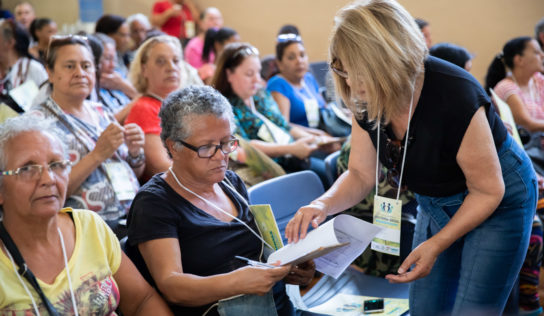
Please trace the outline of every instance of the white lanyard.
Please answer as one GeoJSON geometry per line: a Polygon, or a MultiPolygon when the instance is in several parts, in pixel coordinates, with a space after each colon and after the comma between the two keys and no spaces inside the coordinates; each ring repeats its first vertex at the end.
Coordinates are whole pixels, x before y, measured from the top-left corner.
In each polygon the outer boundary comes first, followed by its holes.
{"type": "MultiPolygon", "coordinates": [[[[63,236],[61,230],[57,226],[57,230],[60,238],[62,251],[63,255],[64,263],[66,271],[68,283],[71,295],[72,303],[75,314],[76,316],[80,315],[78,313],[76,301],[72,285],[66,252],[63,236]]],[[[4,249],[8,256],[12,264],[12,266],[17,276],[25,291],[29,296],[31,300],[35,313],[39,316],[40,314],[35,301],[28,288],[24,282],[21,278],[18,272],[14,261],[10,253],[3,244],[4,249]]]]}
{"type": "MultiPolygon", "coordinates": [[[[217,210],[226,215],[245,226],[247,229],[267,246],[271,249],[276,249],[269,245],[265,240],[243,221],[229,213],[223,210],[212,202],[194,192],[182,184],[177,177],[173,170],[171,165],[168,170],[170,171],[178,185],[185,190],[190,193],[197,197],[217,210]]],[[[225,183],[232,191],[239,196],[244,203],[249,206],[247,202],[234,188],[229,185],[225,183]]]]}
{"type": "MultiPolygon", "coordinates": [[[[406,133],[405,137],[405,141],[402,160],[400,173],[399,180],[398,190],[396,200],[399,200],[401,190],[403,173],[404,169],[407,149],[409,136],[409,132],[413,103],[414,87],[412,87],[411,99],[410,104],[408,116],[408,121],[406,133]]],[[[376,149],[377,153],[376,164],[376,188],[375,194],[378,195],[379,174],[380,166],[379,158],[380,138],[381,131],[380,127],[381,119],[378,119],[377,138],[377,142],[376,149]]]]}

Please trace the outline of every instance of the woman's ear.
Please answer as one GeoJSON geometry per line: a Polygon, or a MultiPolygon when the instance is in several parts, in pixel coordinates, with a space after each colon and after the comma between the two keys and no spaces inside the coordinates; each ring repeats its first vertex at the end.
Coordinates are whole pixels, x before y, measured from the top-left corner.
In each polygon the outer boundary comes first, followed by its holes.
{"type": "Polygon", "coordinates": [[[230,84],[232,84],[231,80],[232,74],[233,76],[233,71],[229,70],[231,69],[226,69],[226,73],[225,71],[227,80],[230,84]]]}
{"type": "Polygon", "coordinates": [[[178,151],[175,147],[175,141],[174,141],[170,139],[166,139],[165,143],[168,151],[172,157],[173,158],[177,157],[177,155],[179,155],[178,151]]]}

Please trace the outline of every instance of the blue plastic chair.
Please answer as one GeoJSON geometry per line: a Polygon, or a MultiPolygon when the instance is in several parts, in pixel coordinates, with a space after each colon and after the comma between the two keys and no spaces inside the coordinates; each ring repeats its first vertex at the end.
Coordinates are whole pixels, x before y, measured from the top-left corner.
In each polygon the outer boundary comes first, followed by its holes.
{"type": "Polygon", "coordinates": [[[340,154],[340,150],[330,154],[326,157],[324,161],[325,165],[325,172],[328,183],[329,188],[330,187],[338,177],[337,164],[337,160],[340,154]]]}
{"type": "Polygon", "coordinates": [[[267,180],[248,189],[249,200],[251,204],[270,204],[277,222],[284,244],[286,244],[285,233],[285,228],[288,222],[294,215],[299,208],[309,203],[324,193],[324,187],[319,177],[312,171],[304,171],[293,173],[267,180]]]}

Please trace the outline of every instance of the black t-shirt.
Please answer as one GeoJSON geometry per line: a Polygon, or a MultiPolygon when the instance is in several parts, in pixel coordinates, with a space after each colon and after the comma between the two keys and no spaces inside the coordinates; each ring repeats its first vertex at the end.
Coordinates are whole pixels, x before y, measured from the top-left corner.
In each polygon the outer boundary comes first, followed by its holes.
{"type": "MultiPolygon", "coordinates": [[[[209,276],[233,271],[248,264],[233,257],[238,255],[257,260],[261,250],[262,242],[256,237],[243,225],[237,221],[225,222],[219,220],[193,205],[173,190],[160,175],[156,174],[140,190],[134,199],[128,218],[128,231],[127,254],[133,261],[146,280],[155,287],[155,285],[137,247],[139,243],[162,238],[177,238],[180,244],[183,272],[201,276],[209,276]]],[[[259,233],[246,202],[223,183],[219,183],[221,187],[233,202],[239,213],[238,217],[252,228],[255,232],[259,233]]],[[[175,315],[201,315],[210,305],[199,307],[187,307],[170,305],[175,315]]],[[[242,180],[233,171],[227,171],[226,177],[237,191],[247,200],[247,192],[242,180]]],[[[216,315],[215,309],[210,315],[216,315]]]]}
{"type": "MultiPolygon", "coordinates": [[[[456,158],[461,142],[472,118],[480,106],[484,106],[496,148],[500,148],[507,135],[506,129],[492,106],[488,97],[484,90],[474,77],[457,66],[434,57],[429,56],[425,62],[425,76],[420,98],[411,120],[408,150],[406,154],[406,161],[402,183],[408,186],[411,191],[425,196],[441,197],[463,192],[466,188],[466,180],[462,171],[457,163],[456,158]]],[[[387,139],[395,139],[394,134],[390,126],[382,126],[380,137],[380,161],[388,168],[392,168],[385,156],[387,139]]],[[[374,122],[369,122],[366,116],[357,123],[369,133],[373,143],[376,147],[377,130],[374,126],[374,122]]],[[[397,169],[399,173],[402,155],[397,169]]],[[[486,162],[482,162],[482,167],[485,167],[486,162]]],[[[402,145],[406,142],[403,138],[402,145]]]]}

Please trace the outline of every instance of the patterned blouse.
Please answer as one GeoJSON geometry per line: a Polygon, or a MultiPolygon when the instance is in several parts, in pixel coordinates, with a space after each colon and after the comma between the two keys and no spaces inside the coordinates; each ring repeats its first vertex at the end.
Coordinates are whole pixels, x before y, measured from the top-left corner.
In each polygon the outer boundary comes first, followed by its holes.
{"type": "MultiPolygon", "coordinates": [[[[106,160],[88,176],[76,191],[66,199],[65,206],[80,209],[88,209],[96,212],[105,220],[114,220],[123,216],[128,212],[132,199],[120,199],[117,195],[107,169],[107,163],[117,163],[114,168],[120,168],[125,180],[136,192],[139,188],[138,179],[126,160],[128,156],[128,148],[123,143],[111,158],[106,160]]],[[[70,160],[75,165],[86,155],[94,149],[96,142],[108,125],[115,121],[113,114],[108,108],[99,103],[85,101],[87,106],[91,109],[98,119],[98,125],[91,124],[63,111],[60,107],[52,98],[48,98],[43,104],[33,107],[34,113],[40,113],[47,118],[55,119],[57,127],[61,133],[62,142],[66,144],[70,160]]]]}
{"type": "Polygon", "coordinates": [[[522,91],[516,83],[509,77],[502,80],[495,86],[494,90],[497,95],[505,102],[511,95],[515,94],[519,96],[523,102],[526,109],[531,117],[538,119],[544,119],[544,77],[541,73],[537,72],[532,77],[529,83],[530,91],[522,91]]]}

